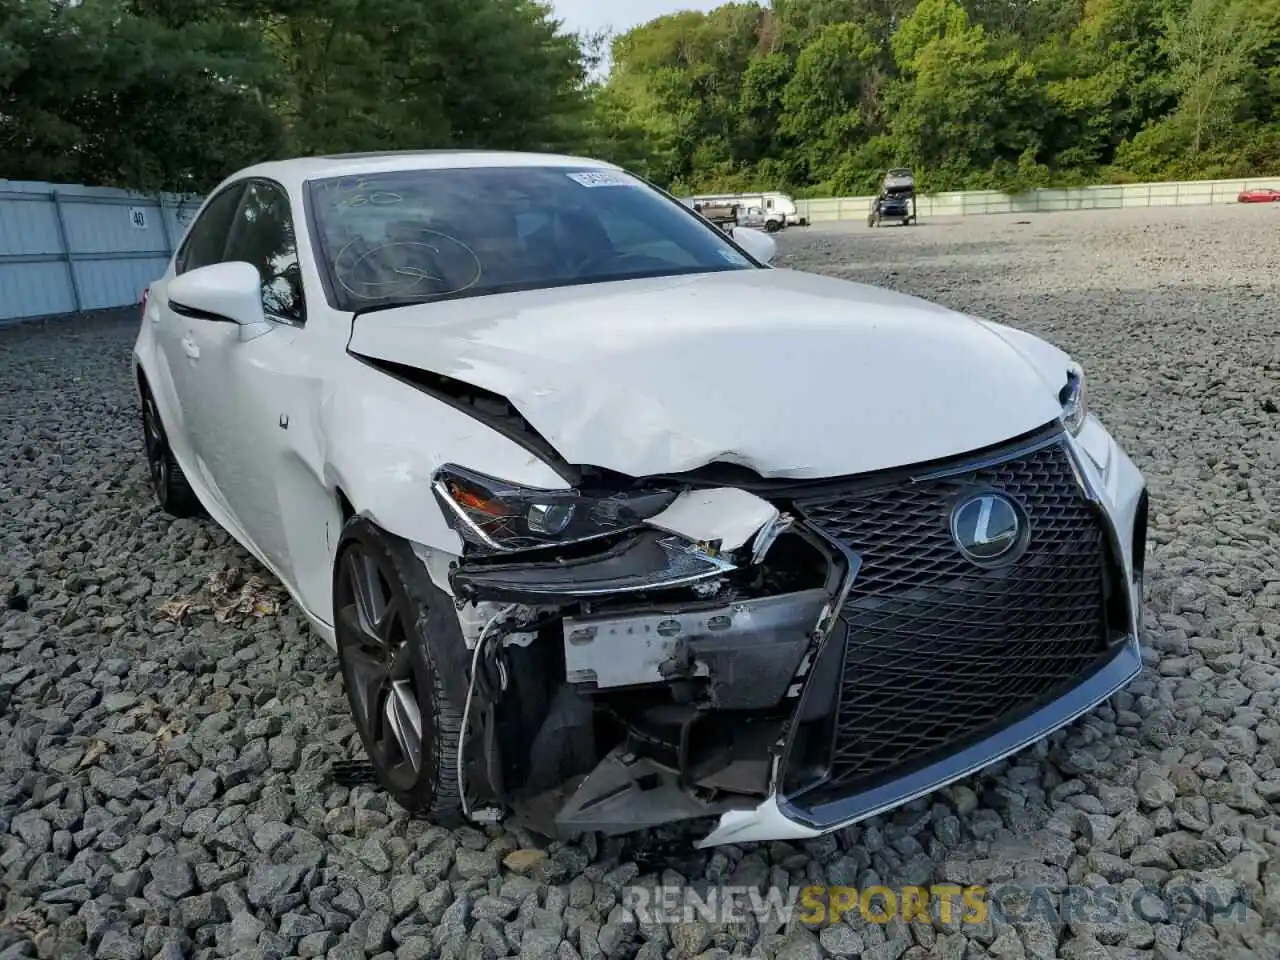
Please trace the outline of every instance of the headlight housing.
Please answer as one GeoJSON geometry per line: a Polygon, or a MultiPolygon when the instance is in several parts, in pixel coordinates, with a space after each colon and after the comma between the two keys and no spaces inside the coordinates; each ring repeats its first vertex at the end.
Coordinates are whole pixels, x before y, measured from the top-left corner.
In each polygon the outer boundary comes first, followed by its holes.
{"type": "Polygon", "coordinates": [[[1084,424],[1088,414],[1085,377],[1083,369],[1078,363],[1073,362],[1068,365],[1066,382],[1059,392],[1059,398],[1062,408],[1062,421],[1072,435],[1078,434],[1084,424]]]}
{"type": "Polygon", "coordinates": [[[594,494],[575,489],[551,490],[525,487],[449,464],[436,471],[432,487],[452,528],[470,544],[482,552],[502,553],[576,543],[632,530],[670,505],[676,499],[677,491],[655,490],[594,494]]]}

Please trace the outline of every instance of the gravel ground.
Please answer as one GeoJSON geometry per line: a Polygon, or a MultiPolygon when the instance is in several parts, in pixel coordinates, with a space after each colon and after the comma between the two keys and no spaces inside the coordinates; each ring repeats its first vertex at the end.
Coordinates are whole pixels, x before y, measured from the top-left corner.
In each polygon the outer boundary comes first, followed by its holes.
{"type": "Polygon", "coordinates": [[[507,830],[448,832],[406,817],[375,790],[335,786],[328,765],[352,754],[353,735],[333,660],[275,586],[228,536],[208,523],[167,520],[148,494],[128,359],[137,316],[0,330],[0,956],[136,957],[595,957],[862,956],[874,959],[1280,957],[1280,513],[1280,340],[1274,308],[1280,258],[1280,208],[1222,208],[934,221],[913,228],[815,227],[781,236],[785,264],[892,286],[1041,333],[1077,354],[1090,373],[1093,404],[1147,474],[1153,496],[1145,675],[1126,692],[1055,738],[965,783],[822,841],[675,854],[656,865],[649,840],[549,845],[507,830]],[[638,924],[618,899],[627,883],[673,883],[1017,883],[1042,895],[1041,909],[981,923],[868,923],[855,912],[823,930],[755,923],[638,924]],[[1062,891],[1068,886],[1193,890],[1237,907],[1232,914],[1164,914],[1157,898],[1144,914],[1093,924],[1072,914],[1062,891]]]}

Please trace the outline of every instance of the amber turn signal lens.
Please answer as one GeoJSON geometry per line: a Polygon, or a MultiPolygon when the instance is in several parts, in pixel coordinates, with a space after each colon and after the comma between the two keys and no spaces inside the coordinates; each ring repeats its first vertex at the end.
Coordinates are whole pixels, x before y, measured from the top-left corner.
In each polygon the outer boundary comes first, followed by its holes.
{"type": "Polygon", "coordinates": [[[507,514],[500,504],[494,501],[486,499],[473,492],[464,489],[455,483],[450,483],[448,492],[458,505],[468,510],[473,510],[491,516],[499,517],[507,514]]]}

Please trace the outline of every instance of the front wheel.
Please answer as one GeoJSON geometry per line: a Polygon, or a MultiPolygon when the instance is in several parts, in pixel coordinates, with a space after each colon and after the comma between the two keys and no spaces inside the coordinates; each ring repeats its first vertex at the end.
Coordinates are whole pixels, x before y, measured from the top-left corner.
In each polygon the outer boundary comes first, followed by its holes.
{"type": "Polygon", "coordinates": [[[175,518],[187,518],[199,515],[202,511],[201,505],[173,454],[156,402],[149,385],[144,384],[141,391],[142,419],[144,446],[152,490],[161,509],[175,518]]]}
{"type": "Polygon", "coordinates": [[[405,543],[358,516],[345,525],[337,549],[334,577],[335,634],[344,684],[357,731],[382,787],[408,812],[425,815],[441,826],[456,827],[464,822],[456,763],[462,730],[462,705],[451,702],[444,689],[436,646],[422,627],[433,619],[427,613],[448,601],[405,543]]]}

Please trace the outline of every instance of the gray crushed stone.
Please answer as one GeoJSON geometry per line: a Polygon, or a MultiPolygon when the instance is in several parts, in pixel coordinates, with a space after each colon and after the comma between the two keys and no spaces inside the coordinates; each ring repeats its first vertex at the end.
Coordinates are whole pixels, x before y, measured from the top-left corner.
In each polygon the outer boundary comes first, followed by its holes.
{"type": "MultiPolygon", "coordinates": [[[[167,520],[149,497],[128,362],[137,312],[0,330],[0,957],[464,958],[862,957],[890,960],[1069,957],[1079,960],[1195,960],[1280,956],[1280,397],[1280,209],[1226,207],[938,220],[909,228],[828,225],[783,233],[781,264],[893,287],[1047,336],[1085,363],[1093,405],[1147,475],[1153,499],[1144,674],[1133,686],[1062,733],[965,782],[826,839],[642,856],[655,837],[550,844],[512,829],[446,831],[407,817],[376,790],[334,786],[329,762],[358,755],[334,660],[273,583],[259,589],[266,615],[228,611],[215,574],[261,574],[244,550],[208,522],[167,520]],[[628,884],[1016,884],[1042,898],[1039,911],[977,923],[869,922],[855,911],[824,929],[699,919],[671,926],[639,922],[623,900],[628,884]],[[1149,890],[1146,913],[1093,923],[1072,916],[1064,889],[1110,885],[1128,899],[1149,890]],[[1164,902],[1185,890],[1238,909],[1221,915],[1180,915],[1164,902]]],[[[692,840],[691,829],[671,829],[656,839],[692,840]]]]}

